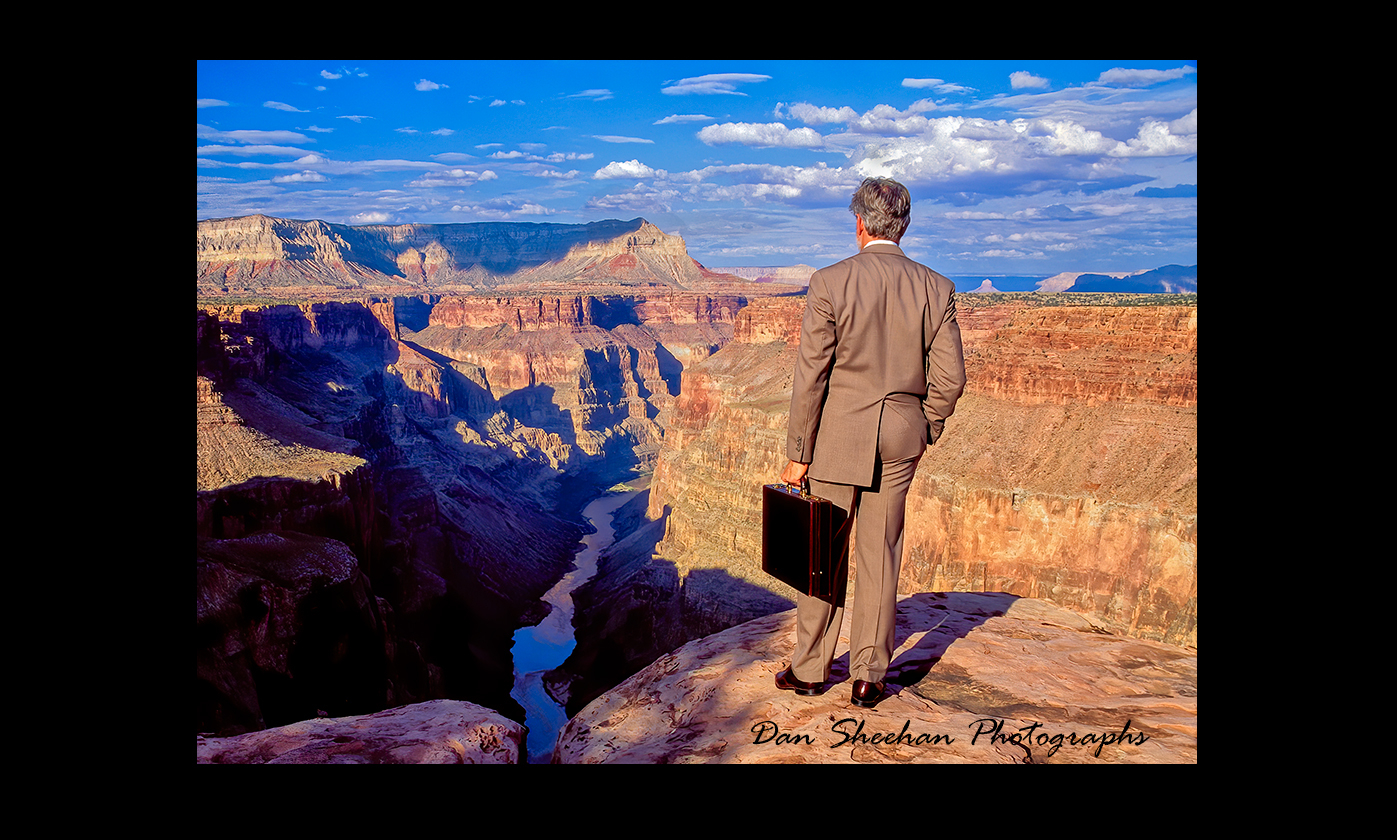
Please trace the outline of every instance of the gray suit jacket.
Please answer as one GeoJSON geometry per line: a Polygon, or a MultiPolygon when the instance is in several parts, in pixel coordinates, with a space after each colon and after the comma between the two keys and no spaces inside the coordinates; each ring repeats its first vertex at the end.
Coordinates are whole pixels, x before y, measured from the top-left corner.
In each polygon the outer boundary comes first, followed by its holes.
{"type": "Polygon", "coordinates": [[[902,406],[919,399],[926,422],[925,442],[935,442],[965,388],[965,373],[960,331],[955,316],[954,285],[948,278],[906,257],[897,245],[872,243],[860,253],[813,274],[810,281],[795,372],[788,430],[787,455],[790,460],[810,464],[809,477],[820,481],[870,487],[878,456],[879,426],[885,401],[902,406]]]}

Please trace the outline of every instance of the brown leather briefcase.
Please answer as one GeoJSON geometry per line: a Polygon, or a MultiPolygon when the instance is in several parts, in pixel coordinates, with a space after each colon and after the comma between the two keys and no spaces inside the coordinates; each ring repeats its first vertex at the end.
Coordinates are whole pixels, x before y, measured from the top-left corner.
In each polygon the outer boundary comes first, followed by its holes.
{"type": "Polygon", "coordinates": [[[837,606],[844,602],[847,588],[850,523],[846,511],[828,500],[810,495],[805,486],[798,488],[783,483],[763,486],[763,571],[792,586],[800,592],[837,606]]]}

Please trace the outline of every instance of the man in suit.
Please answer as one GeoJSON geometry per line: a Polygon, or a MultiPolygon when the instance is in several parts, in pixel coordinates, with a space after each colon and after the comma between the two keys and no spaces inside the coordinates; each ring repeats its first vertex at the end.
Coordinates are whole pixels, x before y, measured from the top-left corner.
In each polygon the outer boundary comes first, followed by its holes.
{"type": "MultiPolygon", "coordinates": [[[[851,202],[860,253],[811,275],[803,321],[788,424],[787,463],[780,478],[793,486],[808,478],[811,494],[834,501],[857,525],[855,544],[856,575],[850,651],[851,700],[857,705],[870,708],[881,699],[893,650],[897,585],[902,555],[906,495],[924,448],[939,437],[965,387],[965,370],[952,281],[907,257],[898,246],[910,218],[910,195],[903,185],[888,179],[869,178],[860,185],[851,202]]],[[[800,594],[797,605],[797,640],[790,666],[776,676],[776,687],[812,696],[824,691],[843,619],[843,607],[800,594]]]]}

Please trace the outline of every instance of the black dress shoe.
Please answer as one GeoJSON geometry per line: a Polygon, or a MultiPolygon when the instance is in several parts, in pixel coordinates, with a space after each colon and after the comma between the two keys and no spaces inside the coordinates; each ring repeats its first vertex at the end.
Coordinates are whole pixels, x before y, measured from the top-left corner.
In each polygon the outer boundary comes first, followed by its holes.
{"type": "Polygon", "coordinates": [[[793,691],[800,695],[812,696],[820,694],[823,690],[823,683],[809,683],[798,680],[792,675],[792,669],[789,667],[776,675],[775,684],[778,689],[793,691]]]}
{"type": "Polygon", "coordinates": [[[871,682],[863,680],[856,680],[853,684],[851,700],[854,705],[865,708],[872,708],[881,700],[885,686],[883,682],[871,682]]]}

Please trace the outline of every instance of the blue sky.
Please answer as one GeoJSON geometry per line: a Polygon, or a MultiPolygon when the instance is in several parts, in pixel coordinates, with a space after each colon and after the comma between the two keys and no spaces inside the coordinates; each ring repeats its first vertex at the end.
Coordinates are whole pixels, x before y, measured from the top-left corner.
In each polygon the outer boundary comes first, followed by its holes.
{"type": "Polygon", "coordinates": [[[347,224],[506,221],[570,223],[642,217],[685,239],[691,255],[709,267],[833,263],[855,249],[848,195],[868,175],[893,176],[908,186],[914,198],[912,224],[902,244],[910,255],[951,276],[1011,274],[1047,276],[1064,271],[1130,271],[1197,262],[1197,60],[767,61],[476,61],[279,60],[197,62],[197,218],[260,214],[347,224]]]}

